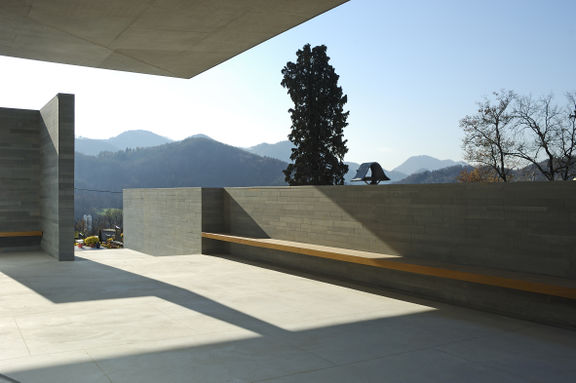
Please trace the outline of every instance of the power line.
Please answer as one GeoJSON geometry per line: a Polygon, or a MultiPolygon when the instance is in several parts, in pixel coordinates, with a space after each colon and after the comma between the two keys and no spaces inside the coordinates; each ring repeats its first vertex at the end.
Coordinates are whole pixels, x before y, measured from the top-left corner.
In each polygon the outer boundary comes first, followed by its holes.
{"type": "Polygon", "coordinates": [[[120,191],[116,191],[98,190],[90,189],[74,188],[74,190],[83,191],[95,192],[108,193],[112,193],[121,194],[124,192],[120,191]]]}

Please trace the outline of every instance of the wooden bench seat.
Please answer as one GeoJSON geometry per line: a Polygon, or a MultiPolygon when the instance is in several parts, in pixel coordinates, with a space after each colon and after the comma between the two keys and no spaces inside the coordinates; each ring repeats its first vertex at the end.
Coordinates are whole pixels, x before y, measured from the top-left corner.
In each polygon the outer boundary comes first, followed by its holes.
{"type": "Polygon", "coordinates": [[[333,247],[298,242],[264,238],[253,238],[217,233],[202,232],[202,237],[208,239],[243,245],[269,249],[359,264],[374,267],[455,280],[505,288],[571,299],[576,300],[576,281],[560,278],[531,274],[507,271],[482,267],[458,265],[410,259],[410,261],[400,256],[333,247]]]}
{"type": "Polygon", "coordinates": [[[26,231],[24,232],[0,232],[0,252],[5,253],[3,252],[17,251],[37,249],[40,247],[41,239],[43,235],[43,231],[26,231]]]}
{"type": "Polygon", "coordinates": [[[6,238],[25,237],[42,237],[43,233],[42,231],[28,231],[24,232],[0,232],[0,238],[6,238]]]}

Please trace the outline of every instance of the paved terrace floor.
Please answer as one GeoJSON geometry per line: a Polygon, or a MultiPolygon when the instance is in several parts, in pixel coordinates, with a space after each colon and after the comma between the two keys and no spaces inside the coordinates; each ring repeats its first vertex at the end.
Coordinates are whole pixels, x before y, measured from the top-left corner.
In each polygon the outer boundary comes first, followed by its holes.
{"type": "Polygon", "coordinates": [[[256,382],[284,383],[291,382],[369,383],[374,382],[492,382],[576,382],[576,332],[536,324],[390,293],[379,295],[218,258],[200,255],[155,257],[128,250],[77,251],[77,262],[59,262],[41,253],[0,254],[0,374],[0,381],[29,383],[66,382],[164,382],[228,382],[233,383],[256,382]]]}

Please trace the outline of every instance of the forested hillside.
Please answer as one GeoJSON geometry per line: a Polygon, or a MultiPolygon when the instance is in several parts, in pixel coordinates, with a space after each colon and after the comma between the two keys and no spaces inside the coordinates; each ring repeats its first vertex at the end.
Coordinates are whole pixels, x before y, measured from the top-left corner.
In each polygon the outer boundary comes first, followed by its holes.
{"type": "Polygon", "coordinates": [[[77,218],[93,209],[121,207],[121,194],[89,191],[94,190],[120,192],[123,188],[184,187],[202,186],[207,187],[284,185],[282,170],[286,167],[286,163],[275,159],[262,157],[205,137],[192,137],[185,140],[149,148],[102,153],[98,156],[88,156],[76,152],[75,171],[75,205],[77,218]]]}
{"type": "Polygon", "coordinates": [[[411,175],[395,183],[402,184],[417,184],[440,183],[453,183],[457,182],[457,178],[464,169],[469,171],[474,168],[470,166],[457,165],[433,171],[426,171],[414,174],[411,175]]]}

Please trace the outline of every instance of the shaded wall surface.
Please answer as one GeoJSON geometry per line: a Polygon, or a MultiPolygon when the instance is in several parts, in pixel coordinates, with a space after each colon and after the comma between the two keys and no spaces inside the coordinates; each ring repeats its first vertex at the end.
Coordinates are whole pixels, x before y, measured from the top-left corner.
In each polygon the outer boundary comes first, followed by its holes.
{"type": "Polygon", "coordinates": [[[0,232],[23,232],[40,230],[40,205],[38,187],[40,180],[40,116],[38,111],[0,108],[0,232]]]}
{"type": "Polygon", "coordinates": [[[233,234],[290,240],[398,255],[444,262],[499,268],[509,270],[576,278],[576,182],[557,182],[552,183],[476,184],[390,185],[379,187],[370,186],[246,188],[227,188],[227,225],[222,229],[233,234]]]}
{"type": "Polygon", "coordinates": [[[61,260],[74,260],[73,242],[74,147],[74,95],[59,94],[39,111],[0,108],[0,232],[14,232],[43,231],[41,247],[49,254],[61,260]]]}
{"type": "MultiPolygon", "coordinates": [[[[161,226],[188,227],[185,231],[166,231],[166,242],[178,241],[182,238],[171,234],[186,235],[193,247],[178,247],[177,254],[199,252],[200,231],[227,233],[252,237],[281,239],[398,255],[406,257],[468,265],[482,266],[554,276],[576,278],[576,182],[551,183],[406,185],[368,186],[272,187],[207,189],[192,188],[176,189],[134,189],[125,191],[125,223],[127,235],[137,235],[137,242],[143,241],[161,226]],[[182,196],[172,202],[171,190],[177,190],[182,196]],[[141,196],[137,205],[131,201],[135,195],[141,196]],[[185,201],[194,194],[193,205],[185,201]]],[[[216,245],[211,241],[205,241],[205,250],[216,245]]],[[[127,245],[136,249],[127,237],[127,245]]]]}
{"type": "Polygon", "coordinates": [[[123,209],[124,237],[125,247],[154,255],[173,255],[192,254],[201,252],[202,190],[201,188],[173,188],[169,189],[126,189],[123,193],[123,209]]]}

